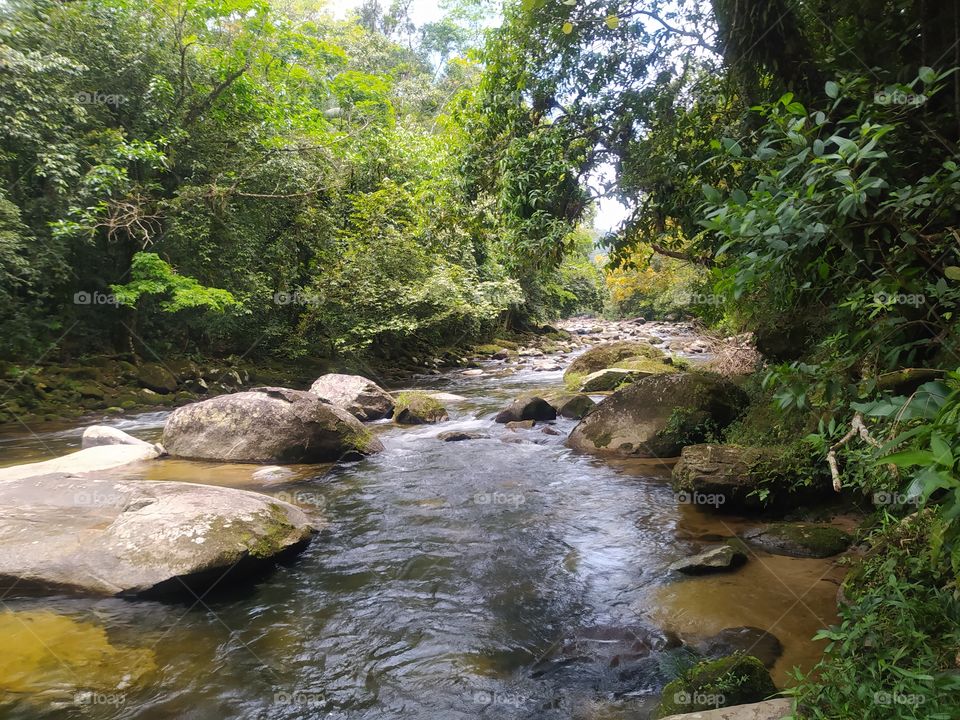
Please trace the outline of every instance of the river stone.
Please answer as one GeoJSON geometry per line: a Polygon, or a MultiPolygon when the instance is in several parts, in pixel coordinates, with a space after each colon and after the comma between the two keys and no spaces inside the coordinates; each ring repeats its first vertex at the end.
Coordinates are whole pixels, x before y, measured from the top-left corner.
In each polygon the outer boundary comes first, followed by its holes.
{"type": "Polygon", "coordinates": [[[169,394],[176,391],[178,383],[177,379],[171,372],[161,365],[154,363],[144,363],[138,370],[137,379],[139,384],[143,387],[155,392],[162,394],[169,394]]]}
{"type": "Polygon", "coordinates": [[[437,438],[445,442],[454,442],[487,438],[488,436],[482,433],[462,431],[446,431],[438,434],[437,438]]]}
{"type": "Polygon", "coordinates": [[[783,646],[777,637],[768,631],[754,627],[745,626],[727,628],[697,644],[696,649],[706,657],[717,658],[740,652],[756,657],[768,668],[772,668],[783,653],[783,646]]]}
{"type": "Polygon", "coordinates": [[[156,447],[152,444],[130,435],[116,428],[107,426],[90,426],[84,430],[81,441],[81,448],[86,449],[86,448],[110,445],[128,445],[156,447]]]}
{"type": "Polygon", "coordinates": [[[765,701],[691,713],[671,715],[661,720],[781,720],[794,716],[792,700],[784,698],[765,701]]]}
{"type": "Polygon", "coordinates": [[[746,562],[748,556],[743,552],[729,545],[722,545],[677,561],[670,565],[668,569],[686,574],[703,574],[726,571],[735,569],[746,562]]]}
{"type": "Polygon", "coordinates": [[[721,496],[725,501],[716,507],[725,511],[745,511],[761,509],[763,503],[754,492],[764,480],[769,478],[774,464],[783,453],[783,448],[769,447],[750,447],[714,444],[697,444],[684,447],[672,473],[672,483],[675,491],[694,494],[721,496]]]}
{"type": "Polygon", "coordinates": [[[513,431],[525,429],[532,429],[535,425],[537,421],[531,420],[524,420],[522,421],[511,421],[506,423],[505,426],[508,429],[513,431]]]}
{"type": "Polygon", "coordinates": [[[585,376],[603,369],[615,366],[620,361],[632,358],[662,359],[664,355],[662,351],[646,343],[626,341],[601,344],[589,349],[576,358],[570,365],[563,376],[580,375],[585,376]]]}
{"type": "Polygon", "coordinates": [[[733,421],[747,401],[744,392],[728,381],[716,375],[698,372],[655,375],[644,378],[617,391],[606,398],[575,427],[568,440],[568,446],[578,450],[595,453],[610,453],[638,457],[676,457],[685,444],[701,440],[707,433],[723,429],[733,421]]]}
{"type": "Polygon", "coordinates": [[[305,547],[313,531],[306,515],[297,507],[260,494],[241,490],[188,483],[157,481],[131,481],[56,473],[27,479],[0,482],[0,585],[16,594],[77,594],[97,596],[189,595],[185,585],[197,590],[218,582],[228,571],[234,579],[264,565],[269,559],[305,547]]]}
{"type": "Polygon", "coordinates": [[[312,393],[273,387],[266,387],[220,396],[178,408],[168,417],[163,434],[163,445],[171,455],[185,458],[240,462],[293,463],[320,463],[356,457],[383,450],[381,443],[368,432],[356,418],[344,410],[325,402],[312,393]]]}
{"type": "Polygon", "coordinates": [[[660,703],[654,715],[657,719],[681,712],[698,712],[716,709],[718,704],[728,706],[761,701],[776,693],[776,687],[768,671],[760,660],[749,655],[735,654],[720,659],[703,661],[681,673],[679,677],[666,685],[663,689],[660,703]]]}
{"type": "Polygon", "coordinates": [[[579,420],[594,408],[596,404],[594,400],[587,395],[578,393],[568,392],[545,393],[543,397],[555,410],[558,415],[567,418],[579,420]]]}
{"type": "Polygon", "coordinates": [[[440,402],[426,393],[415,391],[401,393],[397,398],[393,418],[396,423],[409,425],[430,424],[445,421],[449,419],[448,413],[440,402]]]}
{"type": "Polygon", "coordinates": [[[496,415],[495,422],[502,423],[543,420],[552,420],[556,418],[558,412],[544,398],[537,396],[527,396],[516,399],[509,406],[496,415]]]}
{"type": "Polygon", "coordinates": [[[22,479],[54,473],[72,472],[76,473],[105,471],[131,464],[156,458],[161,454],[159,446],[145,444],[143,445],[106,445],[90,447],[64,456],[45,461],[9,467],[0,469],[0,481],[22,479]]]}
{"type": "Polygon", "coordinates": [[[394,398],[374,382],[361,376],[332,373],[321,376],[311,385],[310,392],[324,400],[347,411],[362,421],[370,421],[389,417],[394,409],[394,398]]]}
{"type": "Polygon", "coordinates": [[[852,541],[852,537],[847,533],[833,526],[802,523],[788,523],[784,522],[746,530],[742,536],[747,542],[773,554],[804,558],[824,558],[839,554],[847,549],[852,541]]]}

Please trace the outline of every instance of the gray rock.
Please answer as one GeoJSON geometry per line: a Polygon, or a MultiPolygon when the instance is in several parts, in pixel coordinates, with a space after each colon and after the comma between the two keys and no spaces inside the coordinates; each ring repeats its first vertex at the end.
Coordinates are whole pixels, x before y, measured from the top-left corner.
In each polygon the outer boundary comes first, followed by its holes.
{"type": "Polygon", "coordinates": [[[347,411],[362,421],[370,421],[389,417],[394,409],[394,398],[374,382],[361,376],[332,373],[321,376],[313,383],[310,389],[311,393],[330,403],[347,411]]]}
{"type": "Polygon", "coordinates": [[[178,383],[177,379],[171,372],[161,365],[154,363],[145,363],[138,369],[137,380],[141,386],[155,392],[162,394],[168,394],[176,391],[178,383]]]}
{"type": "Polygon", "coordinates": [[[783,652],[783,646],[777,637],[768,631],[754,627],[745,626],[726,628],[715,635],[706,638],[695,646],[699,653],[712,658],[719,658],[741,652],[757,658],[768,668],[772,668],[783,652]]]}
{"type": "Polygon", "coordinates": [[[105,426],[90,426],[84,430],[81,441],[81,448],[84,449],[94,447],[110,445],[130,445],[143,446],[154,448],[154,444],[141,440],[126,433],[116,428],[105,426]]]}
{"type": "Polygon", "coordinates": [[[225,583],[240,578],[275,557],[304,547],[314,531],[306,515],[298,508],[257,493],[189,483],[154,481],[128,481],[58,473],[21,480],[0,482],[0,584],[18,594],[77,594],[97,596],[189,595],[187,586],[196,591],[219,581],[228,572],[225,583]]]}
{"type": "Polygon", "coordinates": [[[702,574],[732,570],[746,562],[747,558],[745,553],[729,545],[723,545],[677,561],[669,566],[669,570],[689,574],[702,574]]]}
{"type": "Polygon", "coordinates": [[[64,456],[41,462],[15,466],[0,469],[0,481],[23,479],[55,473],[76,473],[106,471],[134,463],[157,458],[161,453],[159,446],[145,445],[106,445],[90,447],[64,456]]]}
{"type": "Polygon", "coordinates": [[[454,442],[470,440],[487,438],[488,436],[482,433],[462,431],[446,431],[438,434],[437,438],[445,442],[454,442]]]}
{"type": "Polygon", "coordinates": [[[785,522],[746,530],[742,536],[748,543],[773,554],[805,558],[824,558],[839,554],[848,548],[853,538],[847,533],[833,526],[804,523],[789,523],[785,522]]]}
{"type": "Polygon", "coordinates": [[[566,392],[554,392],[545,394],[543,397],[555,410],[559,416],[572,419],[581,419],[596,406],[595,401],[587,395],[578,393],[566,392]]]}
{"type": "Polygon", "coordinates": [[[241,462],[302,463],[327,462],[353,458],[382,450],[382,444],[368,432],[356,418],[344,410],[325,402],[313,393],[270,387],[221,396],[178,408],[168,417],[163,434],[163,445],[171,455],[186,458],[241,462]]]}
{"type": "Polygon", "coordinates": [[[552,420],[556,418],[557,412],[546,400],[538,396],[525,396],[517,399],[508,407],[496,415],[495,422],[502,423],[518,422],[528,420],[552,420]]]}
{"type": "Polygon", "coordinates": [[[774,699],[757,703],[743,704],[724,708],[672,715],[662,718],[662,720],[780,720],[793,716],[791,699],[774,699]]]}
{"type": "Polygon", "coordinates": [[[586,452],[607,453],[638,457],[677,457],[684,445],[698,441],[709,432],[722,429],[733,421],[748,400],[742,390],[721,377],[705,373],[671,373],[646,377],[617,391],[605,399],[574,428],[568,440],[569,447],[586,452]]]}
{"type": "Polygon", "coordinates": [[[626,383],[632,382],[647,375],[630,370],[621,368],[606,368],[587,375],[580,384],[579,391],[584,393],[612,391],[626,383]]]}

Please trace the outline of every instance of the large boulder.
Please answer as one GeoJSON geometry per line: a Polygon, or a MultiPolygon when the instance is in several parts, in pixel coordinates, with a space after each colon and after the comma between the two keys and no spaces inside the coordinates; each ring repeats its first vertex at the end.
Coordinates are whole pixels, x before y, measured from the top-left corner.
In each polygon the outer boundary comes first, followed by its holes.
{"type": "Polygon", "coordinates": [[[667,684],[662,691],[661,701],[653,717],[662,718],[675,714],[708,711],[723,707],[762,701],[776,693],[776,688],[768,671],[759,659],[739,653],[716,660],[706,660],[686,670],[675,680],[667,684]]]}
{"type": "Polygon", "coordinates": [[[708,504],[715,509],[727,512],[745,512],[794,506],[799,503],[821,499],[832,491],[830,482],[810,452],[801,446],[768,446],[764,447],[715,444],[697,444],[684,447],[672,475],[673,486],[676,491],[687,496],[696,504],[708,504]],[[697,497],[720,498],[721,502],[697,503],[697,497]]]}
{"type": "Polygon", "coordinates": [[[346,410],[362,421],[370,421],[389,417],[394,410],[394,398],[374,382],[362,376],[332,373],[321,376],[311,385],[310,392],[336,406],[346,410]]]}
{"type": "Polygon", "coordinates": [[[676,373],[650,376],[617,391],[605,399],[575,427],[568,440],[568,446],[578,450],[595,453],[614,453],[626,456],[645,457],[676,457],[685,445],[700,442],[708,435],[724,428],[734,420],[747,401],[744,392],[725,379],[706,373],[676,373]]]}
{"type": "Polygon", "coordinates": [[[581,419],[596,406],[595,401],[586,394],[560,391],[546,393],[542,396],[554,409],[558,416],[573,419],[581,419]]]}
{"type": "Polygon", "coordinates": [[[629,359],[646,359],[661,360],[665,357],[662,351],[646,343],[624,341],[601,344],[594,346],[580,355],[573,361],[565,372],[565,378],[572,376],[585,376],[596,371],[619,365],[621,361],[625,361],[629,359]]]}
{"type": "Polygon", "coordinates": [[[322,400],[312,393],[273,387],[266,387],[217,397],[178,408],[168,417],[163,434],[163,445],[171,455],[185,458],[240,462],[289,463],[313,463],[351,459],[383,449],[381,443],[369,433],[353,415],[322,400]]]}
{"type": "Polygon", "coordinates": [[[495,418],[496,423],[508,423],[525,421],[552,420],[557,417],[557,410],[544,399],[538,396],[529,396],[516,399],[506,408],[498,413],[495,418]]]}
{"type": "Polygon", "coordinates": [[[427,393],[415,391],[409,391],[400,394],[397,398],[393,418],[398,424],[410,425],[429,424],[446,421],[449,416],[444,406],[436,399],[427,393]]]}
{"type": "Polygon", "coordinates": [[[26,479],[0,482],[0,583],[18,594],[80,594],[97,596],[183,594],[217,583],[228,572],[227,582],[264,567],[270,559],[304,547],[313,533],[312,523],[300,508],[254,492],[188,483],[156,481],[131,481],[58,473],[26,479]]]}

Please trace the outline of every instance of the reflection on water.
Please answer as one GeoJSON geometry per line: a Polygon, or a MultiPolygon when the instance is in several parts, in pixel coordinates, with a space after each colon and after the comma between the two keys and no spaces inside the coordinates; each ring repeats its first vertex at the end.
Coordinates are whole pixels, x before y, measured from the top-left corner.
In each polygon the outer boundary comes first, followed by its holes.
{"type": "MultiPolygon", "coordinates": [[[[667,483],[669,464],[635,461],[612,466],[572,453],[561,444],[574,422],[558,420],[559,436],[543,434],[541,427],[513,432],[490,421],[493,413],[523,389],[559,384],[560,374],[523,371],[501,377],[446,376],[423,381],[434,389],[465,395],[467,400],[449,406],[451,421],[442,426],[401,428],[385,423],[374,426],[387,450],[351,466],[295,466],[287,479],[255,478],[257,466],[165,460],[122,471],[128,477],[210,483],[265,491],[325,514],[327,526],[305,553],[253,588],[214,593],[183,604],[54,598],[4,600],[13,612],[89,618],[102,632],[88,642],[104,659],[95,672],[113,667],[110,652],[149,652],[157,669],[124,689],[122,704],[40,708],[33,695],[71,682],[23,663],[19,678],[7,681],[6,717],[185,718],[646,718],[673,663],[683,661],[679,638],[688,642],[734,624],[771,628],[786,648],[775,674],[781,683],[792,663],[811,664],[818,649],[808,641],[817,628],[832,621],[835,585],[819,577],[832,571],[830,561],[777,558],[761,554],[734,575],[677,580],[664,570],[674,559],[701,548],[714,535],[732,535],[739,527],[677,505],[667,483]],[[448,429],[481,430],[488,439],[443,443],[435,435],[448,429]]],[[[21,461],[77,448],[80,430],[59,428],[38,437],[0,437],[3,456],[16,447],[21,461]]],[[[157,440],[163,413],[122,420],[133,434],[157,440]]],[[[49,644],[53,658],[61,645],[49,644]]]]}

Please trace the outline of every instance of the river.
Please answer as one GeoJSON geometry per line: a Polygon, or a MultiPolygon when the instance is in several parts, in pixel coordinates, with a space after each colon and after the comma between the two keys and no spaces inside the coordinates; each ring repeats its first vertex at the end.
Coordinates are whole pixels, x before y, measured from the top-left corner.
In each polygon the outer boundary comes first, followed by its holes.
{"type": "MultiPolygon", "coordinates": [[[[299,504],[325,518],[325,527],[304,553],[246,590],[224,585],[182,604],[144,601],[3,597],[0,621],[7,658],[0,661],[0,712],[8,718],[292,718],[647,718],[665,678],[686,656],[668,640],[673,632],[689,643],[727,627],[748,625],[770,630],[785,647],[773,673],[779,685],[789,684],[790,667],[810,667],[823,647],[809,640],[817,629],[834,621],[837,569],[830,560],[802,560],[758,553],[736,573],[696,578],[673,577],[665,566],[718,536],[730,536],[750,522],[745,519],[712,516],[677,502],[668,484],[670,464],[658,461],[605,462],[571,452],[562,444],[575,422],[559,419],[551,429],[510,430],[491,421],[494,413],[522,391],[562,384],[561,372],[536,372],[528,366],[509,375],[490,364],[486,375],[468,378],[457,371],[420,379],[419,385],[466,398],[447,405],[452,419],[438,426],[400,427],[386,422],[373,425],[386,451],[357,463],[328,467],[295,467],[287,480],[253,479],[256,466],[161,460],[122,470],[126,477],[220,484],[267,492],[299,504]],[[444,443],[435,437],[441,430],[470,430],[488,438],[444,443]]],[[[82,427],[6,431],[0,438],[2,465],[35,460],[77,449],[82,427]]],[[[158,411],[108,422],[140,437],[158,440],[166,413],[158,411]]]]}

